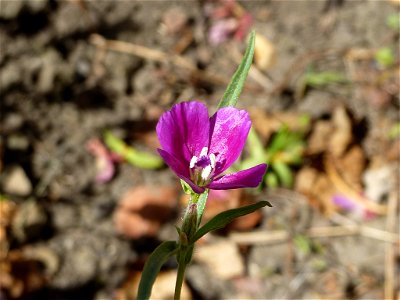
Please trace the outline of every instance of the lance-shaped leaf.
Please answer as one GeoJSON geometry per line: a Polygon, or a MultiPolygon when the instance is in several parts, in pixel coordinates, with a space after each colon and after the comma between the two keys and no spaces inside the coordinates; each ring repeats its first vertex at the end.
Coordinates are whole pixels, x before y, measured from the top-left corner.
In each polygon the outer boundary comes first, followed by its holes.
{"type": "Polygon", "coordinates": [[[254,204],[225,211],[219,214],[214,217],[198,230],[195,234],[191,242],[193,243],[198,240],[207,233],[224,227],[236,218],[249,214],[253,212],[262,207],[266,206],[273,207],[268,201],[261,201],[254,204]]]}
{"type": "Polygon", "coordinates": [[[233,76],[221,100],[218,105],[218,109],[224,107],[231,106],[235,106],[243,88],[247,76],[252,63],[253,59],[255,44],[255,31],[252,31],[249,40],[248,45],[241,63],[236,71],[233,76]]]}
{"type": "Polygon", "coordinates": [[[150,298],[152,287],[157,276],[162,266],[170,257],[176,253],[178,246],[175,241],[166,241],[159,245],[154,251],[148,258],[144,266],[138,290],[137,299],[144,300],[150,298]]]}

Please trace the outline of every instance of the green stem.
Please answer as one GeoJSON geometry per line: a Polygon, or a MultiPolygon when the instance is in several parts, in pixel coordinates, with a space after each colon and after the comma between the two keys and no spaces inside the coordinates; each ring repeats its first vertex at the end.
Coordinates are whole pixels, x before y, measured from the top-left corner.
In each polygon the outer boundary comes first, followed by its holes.
{"type": "Polygon", "coordinates": [[[180,299],[181,291],[183,283],[186,266],[184,259],[181,259],[178,263],[178,271],[177,276],[175,289],[174,300],[178,300],[180,299]]]}

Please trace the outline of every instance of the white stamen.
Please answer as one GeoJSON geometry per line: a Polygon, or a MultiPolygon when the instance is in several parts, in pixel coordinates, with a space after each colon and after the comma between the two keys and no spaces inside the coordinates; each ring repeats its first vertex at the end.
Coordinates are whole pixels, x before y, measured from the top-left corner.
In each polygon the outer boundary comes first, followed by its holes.
{"type": "Polygon", "coordinates": [[[210,174],[211,174],[212,168],[210,165],[206,166],[202,171],[201,176],[203,180],[207,180],[210,174]]]}
{"type": "Polygon", "coordinates": [[[208,147],[203,147],[199,156],[200,157],[207,156],[208,151],[208,147]]]}
{"type": "Polygon", "coordinates": [[[192,169],[195,165],[198,160],[199,159],[195,156],[193,156],[190,162],[190,169],[192,169]]]}
{"type": "Polygon", "coordinates": [[[215,168],[216,160],[215,154],[211,153],[209,156],[210,162],[212,169],[213,169],[215,168]]]}

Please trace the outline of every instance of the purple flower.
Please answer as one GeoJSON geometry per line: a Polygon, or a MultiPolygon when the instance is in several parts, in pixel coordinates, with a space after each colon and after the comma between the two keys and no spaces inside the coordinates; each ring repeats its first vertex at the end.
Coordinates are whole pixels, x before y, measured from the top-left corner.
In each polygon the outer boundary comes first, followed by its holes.
{"type": "Polygon", "coordinates": [[[255,187],[259,185],[268,165],[263,164],[231,174],[222,175],[239,157],[245,144],[251,126],[251,122],[247,112],[233,107],[220,108],[213,116],[209,118],[207,107],[202,103],[194,101],[175,104],[171,110],[161,116],[156,129],[162,148],[158,150],[164,160],[176,174],[188,184],[197,193],[203,193],[205,188],[221,190],[250,187],[255,187]]]}

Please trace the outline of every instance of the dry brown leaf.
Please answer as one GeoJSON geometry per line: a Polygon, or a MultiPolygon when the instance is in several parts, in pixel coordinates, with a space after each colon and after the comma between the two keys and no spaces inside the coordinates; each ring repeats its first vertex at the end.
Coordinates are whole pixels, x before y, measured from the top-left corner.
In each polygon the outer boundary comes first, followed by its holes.
{"type": "Polygon", "coordinates": [[[337,166],[344,179],[347,183],[355,188],[355,189],[360,190],[362,189],[361,177],[365,169],[366,159],[363,151],[361,147],[355,144],[350,150],[346,152],[342,158],[337,160],[337,166]]]}
{"type": "Polygon", "coordinates": [[[43,287],[47,281],[46,277],[42,272],[40,264],[36,261],[28,258],[19,250],[14,250],[9,252],[6,258],[0,261],[0,287],[4,290],[13,298],[18,298],[25,294],[39,289],[43,287]]]}
{"type": "Polygon", "coordinates": [[[297,174],[295,180],[295,190],[300,192],[301,193],[306,194],[310,194],[311,193],[318,175],[318,171],[316,169],[308,167],[303,167],[297,174]]]}
{"type": "Polygon", "coordinates": [[[322,211],[328,216],[329,216],[336,211],[336,208],[332,200],[333,197],[336,191],[331,182],[330,181],[327,176],[320,173],[315,182],[314,187],[312,191],[312,196],[313,194],[314,198],[319,200],[319,204],[322,211]]]}
{"type": "Polygon", "coordinates": [[[393,4],[394,5],[396,5],[400,6],[400,0],[386,0],[389,2],[393,4]]]}
{"type": "Polygon", "coordinates": [[[173,213],[177,204],[177,193],[176,189],[169,186],[138,186],[128,191],[122,199],[114,215],[114,220],[116,231],[121,234],[131,238],[139,238],[145,236],[155,236],[161,225],[161,224],[169,219],[173,213]]]}
{"type": "Polygon", "coordinates": [[[351,120],[348,115],[345,108],[342,106],[340,106],[335,109],[333,113],[332,120],[334,128],[334,131],[332,135],[329,140],[329,150],[333,155],[335,157],[339,157],[343,155],[352,140],[352,127],[351,120]]]}
{"type": "Polygon", "coordinates": [[[276,58],[276,52],[274,44],[268,39],[262,35],[260,34],[256,34],[255,45],[254,56],[254,60],[257,67],[261,70],[265,71],[271,67],[274,63],[276,58]]]}
{"type": "Polygon", "coordinates": [[[288,112],[282,112],[270,114],[258,108],[252,107],[249,110],[253,125],[260,137],[263,141],[267,141],[273,133],[280,129],[284,125],[288,127],[291,130],[295,131],[308,130],[300,121],[300,114],[296,113],[288,112]]]}
{"type": "Polygon", "coordinates": [[[9,242],[7,238],[7,229],[11,223],[12,219],[13,216],[16,209],[16,206],[14,202],[4,199],[5,200],[0,200],[0,258],[1,258],[5,257],[8,251],[9,247],[9,242]]]}
{"type": "Polygon", "coordinates": [[[329,146],[327,142],[327,137],[328,137],[332,134],[333,130],[333,126],[331,122],[325,120],[321,120],[316,122],[312,133],[309,139],[308,144],[307,152],[312,155],[326,151],[329,146]]]}

